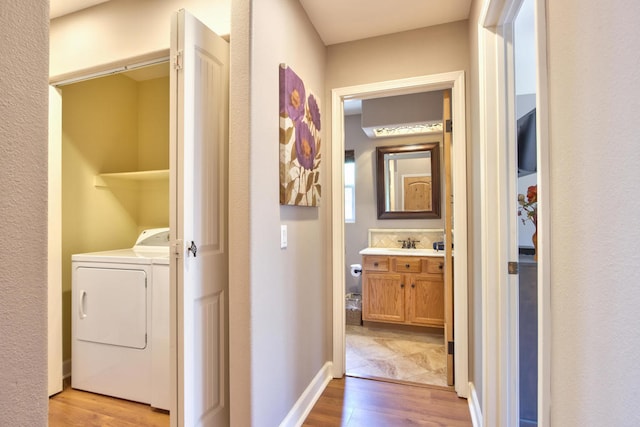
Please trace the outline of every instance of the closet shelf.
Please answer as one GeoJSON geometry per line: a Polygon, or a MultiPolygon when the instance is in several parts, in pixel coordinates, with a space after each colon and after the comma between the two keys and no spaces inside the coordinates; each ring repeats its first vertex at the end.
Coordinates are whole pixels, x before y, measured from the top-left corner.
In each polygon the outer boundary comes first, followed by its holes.
{"type": "Polygon", "coordinates": [[[129,182],[152,181],[160,181],[169,179],[169,169],[162,170],[155,170],[131,172],[109,173],[97,174],[94,179],[94,186],[99,187],[108,187],[111,183],[120,182],[129,182]]]}

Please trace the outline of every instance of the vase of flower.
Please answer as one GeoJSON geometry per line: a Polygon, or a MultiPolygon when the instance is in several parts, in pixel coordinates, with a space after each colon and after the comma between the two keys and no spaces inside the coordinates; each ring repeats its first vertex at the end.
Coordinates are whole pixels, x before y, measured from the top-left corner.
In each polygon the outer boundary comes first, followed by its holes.
{"type": "Polygon", "coordinates": [[[524,225],[528,219],[532,222],[535,228],[534,232],[532,236],[532,240],[534,247],[534,260],[537,261],[537,185],[529,186],[527,192],[526,196],[522,194],[518,194],[518,201],[519,205],[518,216],[520,216],[524,225]]]}

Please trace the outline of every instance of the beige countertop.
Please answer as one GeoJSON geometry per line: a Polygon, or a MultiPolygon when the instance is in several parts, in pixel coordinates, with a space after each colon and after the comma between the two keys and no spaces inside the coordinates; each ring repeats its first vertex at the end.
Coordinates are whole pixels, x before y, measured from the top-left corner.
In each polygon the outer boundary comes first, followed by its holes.
{"type": "Polygon", "coordinates": [[[413,249],[391,248],[373,248],[369,247],[364,249],[359,252],[359,254],[364,255],[408,256],[435,257],[444,257],[445,253],[443,250],[439,251],[431,249],[413,249]]]}

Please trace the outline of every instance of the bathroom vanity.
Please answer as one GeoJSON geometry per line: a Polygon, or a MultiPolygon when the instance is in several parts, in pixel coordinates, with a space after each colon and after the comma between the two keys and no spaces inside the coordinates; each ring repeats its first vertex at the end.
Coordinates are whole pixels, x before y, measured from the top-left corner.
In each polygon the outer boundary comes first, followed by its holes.
{"type": "Polygon", "coordinates": [[[444,275],[444,253],[425,249],[368,248],[359,252],[362,256],[362,298],[363,320],[368,321],[431,327],[444,327],[445,320],[444,275]]]}

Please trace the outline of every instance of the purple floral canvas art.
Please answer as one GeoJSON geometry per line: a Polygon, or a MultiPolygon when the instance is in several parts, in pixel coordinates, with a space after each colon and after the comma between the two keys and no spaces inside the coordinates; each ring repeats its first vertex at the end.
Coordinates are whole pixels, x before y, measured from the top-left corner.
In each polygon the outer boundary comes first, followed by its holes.
{"type": "Polygon", "coordinates": [[[321,160],[321,134],[321,118],[319,102],[318,98],[306,88],[301,78],[288,66],[281,64],[279,72],[280,92],[280,158],[279,162],[280,172],[280,204],[300,206],[319,206],[321,194],[320,174],[319,167],[321,160]]]}

